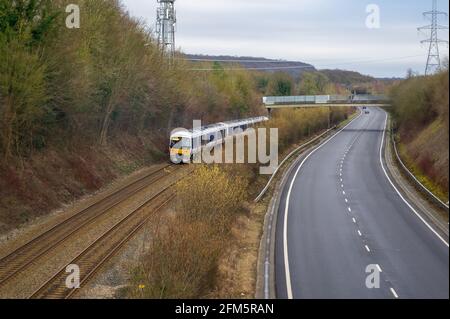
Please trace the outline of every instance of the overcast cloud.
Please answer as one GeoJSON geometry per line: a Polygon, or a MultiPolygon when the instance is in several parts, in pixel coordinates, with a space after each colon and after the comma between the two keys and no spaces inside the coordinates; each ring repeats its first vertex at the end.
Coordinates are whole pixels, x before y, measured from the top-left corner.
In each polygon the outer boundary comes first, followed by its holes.
{"type": "MultiPolygon", "coordinates": [[[[427,47],[419,42],[427,36],[418,32],[416,28],[429,22],[422,17],[422,12],[431,9],[431,0],[382,0],[378,1],[350,0],[176,0],[177,20],[176,44],[183,52],[201,54],[263,57],[299,61],[310,63],[319,68],[341,68],[381,77],[404,76],[408,67],[423,73],[426,61],[427,47]],[[367,17],[366,6],[373,3],[379,5],[381,12],[381,29],[368,29],[365,22],[367,17]]],[[[157,0],[121,0],[132,15],[141,18],[151,27],[155,26],[157,0]]],[[[440,0],[439,5],[441,10],[448,12],[448,1],[440,0]]],[[[448,40],[448,30],[439,34],[442,39],[448,40]]],[[[444,45],[441,49],[443,55],[448,56],[448,46],[444,45]]],[[[448,18],[444,18],[440,23],[448,25],[448,18]]]]}

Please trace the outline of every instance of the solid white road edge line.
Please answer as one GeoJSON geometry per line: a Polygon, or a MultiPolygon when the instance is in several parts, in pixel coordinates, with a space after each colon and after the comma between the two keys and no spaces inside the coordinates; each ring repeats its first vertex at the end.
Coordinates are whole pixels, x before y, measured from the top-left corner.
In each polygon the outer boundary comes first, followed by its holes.
{"type": "Polygon", "coordinates": [[[361,117],[362,113],[360,110],[360,114],[350,122],[334,135],[327,140],[316,148],[310,153],[306,156],[297,169],[291,182],[289,187],[287,196],[285,204],[284,223],[283,228],[283,243],[285,271],[286,284],[287,294],[288,299],[293,299],[292,285],[291,280],[289,264],[288,248],[287,239],[287,232],[289,207],[289,203],[291,194],[295,181],[300,170],[304,164],[309,158],[311,156],[341,133],[342,131],[350,125],[356,120],[361,117]]]}
{"type": "Polygon", "coordinates": [[[393,289],[395,288],[390,288],[391,293],[395,296],[394,297],[398,299],[399,297],[395,290],[393,289]]]}
{"type": "Polygon", "coordinates": [[[449,247],[449,243],[447,243],[443,237],[439,235],[439,233],[428,223],[426,221],[412,206],[404,197],[397,188],[392,181],[387,173],[387,172],[384,166],[382,158],[382,152],[384,144],[386,131],[387,127],[388,114],[386,111],[382,111],[385,112],[385,121],[383,133],[382,140],[380,147],[380,161],[382,169],[387,179],[391,185],[403,201],[411,210],[429,229],[448,247],[449,247]]]}

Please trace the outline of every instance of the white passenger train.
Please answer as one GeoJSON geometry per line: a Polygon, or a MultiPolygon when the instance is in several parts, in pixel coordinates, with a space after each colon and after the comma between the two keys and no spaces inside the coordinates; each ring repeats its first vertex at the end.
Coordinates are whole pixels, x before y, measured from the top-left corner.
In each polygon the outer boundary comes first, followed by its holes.
{"type": "Polygon", "coordinates": [[[170,137],[170,146],[169,148],[171,161],[174,163],[189,163],[195,155],[199,153],[204,146],[212,147],[218,144],[222,144],[226,137],[240,134],[248,128],[258,123],[264,122],[269,120],[269,117],[261,117],[257,117],[239,120],[224,122],[219,123],[202,127],[192,130],[178,129],[173,131],[170,137]]]}

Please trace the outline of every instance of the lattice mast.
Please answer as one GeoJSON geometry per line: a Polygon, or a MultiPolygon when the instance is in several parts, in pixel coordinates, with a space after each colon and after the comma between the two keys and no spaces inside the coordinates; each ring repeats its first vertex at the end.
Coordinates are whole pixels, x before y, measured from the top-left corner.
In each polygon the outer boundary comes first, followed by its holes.
{"type": "Polygon", "coordinates": [[[439,44],[444,43],[448,45],[448,41],[443,40],[439,39],[438,34],[438,30],[445,30],[449,28],[439,24],[439,16],[447,16],[447,12],[438,11],[437,6],[437,0],[432,0],[432,11],[424,12],[423,15],[431,20],[431,24],[418,28],[419,31],[425,30],[431,33],[430,34],[429,38],[420,42],[429,44],[428,57],[425,71],[425,75],[429,75],[434,73],[440,70],[441,66],[441,62],[439,48],[439,44]]]}
{"type": "Polygon", "coordinates": [[[174,59],[175,49],[175,42],[176,20],[176,13],[174,4],[175,0],[157,0],[159,6],[157,9],[157,23],[156,28],[158,39],[158,44],[163,53],[167,55],[170,59],[174,59]]]}

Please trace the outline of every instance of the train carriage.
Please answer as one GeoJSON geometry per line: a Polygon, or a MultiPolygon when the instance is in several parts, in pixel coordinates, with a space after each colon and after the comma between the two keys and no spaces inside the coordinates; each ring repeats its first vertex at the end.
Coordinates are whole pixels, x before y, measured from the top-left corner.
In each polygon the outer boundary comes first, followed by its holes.
{"type": "Polygon", "coordinates": [[[170,144],[169,146],[170,158],[173,163],[190,163],[195,155],[202,151],[201,150],[204,146],[213,147],[218,144],[222,144],[226,137],[240,134],[248,128],[257,124],[268,120],[268,117],[255,117],[253,118],[224,122],[202,127],[195,130],[177,129],[173,131],[170,137],[170,144]]]}

